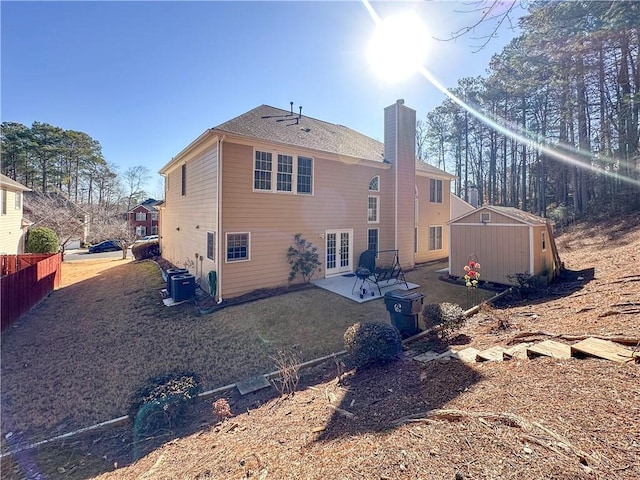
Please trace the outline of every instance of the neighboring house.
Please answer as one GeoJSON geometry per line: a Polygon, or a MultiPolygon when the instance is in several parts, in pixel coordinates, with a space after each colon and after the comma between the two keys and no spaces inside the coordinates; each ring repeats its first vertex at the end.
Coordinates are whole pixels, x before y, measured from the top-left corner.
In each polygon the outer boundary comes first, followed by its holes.
{"type": "Polygon", "coordinates": [[[90,231],[90,216],[88,212],[60,192],[50,192],[46,194],[35,191],[30,191],[24,193],[24,216],[29,219],[29,225],[45,225],[54,230],[58,236],[61,246],[66,247],[71,241],[78,241],[82,243],[87,243],[90,231]]]}
{"type": "Polygon", "coordinates": [[[451,204],[450,211],[450,219],[454,219],[472,211],[475,210],[476,207],[462,199],[453,193],[450,193],[451,204]]]}
{"type": "Polygon", "coordinates": [[[316,247],[323,265],[315,278],[349,274],[357,268],[360,254],[366,250],[398,250],[400,264],[411,269],[416,263],[447,257],[446,225],[449,219],[451,175],[427,164],[415,163],[415,112],[399,100],[384,110],[384,144],[346,127],[318,120],[285,110],[263,105],[203,133],[159,171],[165,178],[165,201],[161,208],[161,246],[164,258],[177,266],[189,268],[202,286],[206,286],[209,272],[216,271],[218,298],[236,296],[255,289],[285,285],[290,271],[285,253],[298,232],[316,247]]]}
{"type": "Polygon", "coordinates": [[[480,280],[501,284],[517,285],[517,281],[511,276],[518,274],[538,275],[549,281],[558,273],[561,266],[551,229],[545,219],[512,207],[482,206],[449,222],[451,238],[449,258],[449,275],[460,277],[464,276],[464,267],[471,259],[481,264],[480,280]]]}
{"type": "Polygon", "coordinates": [[[19,254],[24,253],[24,237],[30,222],[23,217],[23,193],[31,190],[3,174],[0,174],[0,254],[19,254]]]}
{"type": "Polygon", "coordinates": [[[128,213],[128,220],[137,237],[143,237],[149,235],[158,235],[159,229],[159,206],[163,203],[162,200],[157,200],[149,198],[140,204],[131,209],[128,213]]]}

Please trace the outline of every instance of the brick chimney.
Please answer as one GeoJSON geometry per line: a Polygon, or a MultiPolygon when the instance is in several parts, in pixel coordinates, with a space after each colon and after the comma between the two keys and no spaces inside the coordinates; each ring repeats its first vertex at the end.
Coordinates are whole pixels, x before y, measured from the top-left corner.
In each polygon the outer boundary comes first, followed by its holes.
{"type": "Polygon", "coordinates": [[[416,111],[404,105],[404,100],[400,99],[384,109],[384,151],[385,159],[392,164],[392,173],[394,197],[394,248],[399,251],[399,257],[402,267],[411,268],[415,265],[414,252],[415,212],[416,128],[416,111]]]}

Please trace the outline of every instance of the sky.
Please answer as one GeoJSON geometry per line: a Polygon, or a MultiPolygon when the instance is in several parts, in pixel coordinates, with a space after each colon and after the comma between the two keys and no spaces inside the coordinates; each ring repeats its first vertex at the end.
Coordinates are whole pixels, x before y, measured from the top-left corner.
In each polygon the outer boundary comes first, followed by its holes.
{"type": "MultiPolygon", "coordinates": [[[[1,120],[31,125],[34,121],[45,122],[65,129],[83,131],[101,143],[105,159],[121,171],[143,164],[154,174],[146,189],[158,198],[162,191],[159,170],[204,131],[262,104],[288,109],[292,100],[296,113],[301,105],[303,115],[343,125],[383,141],[383,108],[402,98],[421,120],[446,97],[417,73],[399,82],[389,82],[374,72],[365,54],[376,25],[361,1],[218,2],[214,1],[179,2],[161,1],[133,2],[28,2],[0,1],[1,38],[1,120]]],[[[461,77],[485,76],[492,55],[499,52],[518,33],[504,24],[485,48],[475,52],[493,25],[487,23],[454,41],[431,40],[425,66],[445,87],[454,87],[461,77]]],[[[434,38],[446,39],[459,29],[474,25],[481,14],[475,1],[422,1],[408,2],[370,2],[380,18],[408,11],[416,13],[434,38]]]]}

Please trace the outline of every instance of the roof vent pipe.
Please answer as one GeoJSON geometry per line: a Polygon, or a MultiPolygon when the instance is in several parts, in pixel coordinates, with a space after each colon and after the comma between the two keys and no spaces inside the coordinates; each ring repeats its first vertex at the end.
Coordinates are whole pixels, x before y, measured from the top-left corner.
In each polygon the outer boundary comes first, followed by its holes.
{"type": "Polygon", "coordinates": [[[290,112],[292,116],[293,114],[293,107],[294,103],[292,100],[290,103],[290,112]]]}
{"type": "Polygon", "coordinates": [[[299,106],[299,117],[297,118],[301,118],[301,115],[302,109],[304,107],[300,106],[299,106]]]}

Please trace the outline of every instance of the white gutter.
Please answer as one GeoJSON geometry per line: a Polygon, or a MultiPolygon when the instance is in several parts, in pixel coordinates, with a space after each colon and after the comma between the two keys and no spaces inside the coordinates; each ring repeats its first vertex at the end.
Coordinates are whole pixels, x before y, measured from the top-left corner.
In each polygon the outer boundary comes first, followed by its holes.
{"type": "Polygon", "coordinates": [[[218,304],[222,303],[223,299],[221,292],[222,292],[222,267],[223,263],[222,254],[222,245],[223,241],[222,228],[222,177],[223,147],[223,143],[226,139],[226,135],[223,135],[221,139],[218,140],[218,173],[217,178],[218,182],[217,189],[217,222],[216,229],[218,233],[218,239],[216,247],[216,255],[218,268],[217,279],[218,304]]]}

